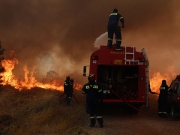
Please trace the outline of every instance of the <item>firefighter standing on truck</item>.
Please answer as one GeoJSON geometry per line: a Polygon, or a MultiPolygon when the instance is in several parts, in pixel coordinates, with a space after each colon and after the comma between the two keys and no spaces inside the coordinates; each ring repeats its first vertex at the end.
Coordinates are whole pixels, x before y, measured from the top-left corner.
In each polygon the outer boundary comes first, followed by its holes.
{"type": "Polygon", "coordinates": [[[64,82],[64,92],[66,95],[66,101],[67,105],[69,105],[72,98],[72,91],[73,93],[71,81],[69,76],[67,76],[65,81],[64,82]]]}
{"type": "Polygon", "coordinates": [[[160,87],[160,92],[158,100],[158,113],[159,117],[161,117],[166,118],[167,116],[167,108],[168,108],[167,104],[168,104],[167,100],[168,96],[168,92],[170,88],[169,87],[166,83],[166,80],[162,80],[162,83],[160,87]]]}
{"type": "Polygon", "coordinates": [[[108,48],[111,48],[112,46],[113,36],[115,33],[116,43],[116,49],[120,49],[121,41],[122,40],[121,33],[121,29],[119,25],[118,26],[119,19],[122,24],[122,28],[124,28],[124,18],[119,14],[117,9],[112,10],[114,11],[109,15],[108,27],[107,25],[108,33],[108,48]]]}
{"type": "Polygon", "coordinates": [[[100,105],[102,101],[102,88],[95,82],[95,78],[94,74],[90,74],[88,78],[88,80],[89,82],[83,86],[82,93],[85,94],[86,94],[86,103],[89,111],[90,117],[90,127],[94,127],[96,122],[96,118],[99,124],[101,129],[103,126],[103,120],[100,107],[102,106],[100,105]]]}

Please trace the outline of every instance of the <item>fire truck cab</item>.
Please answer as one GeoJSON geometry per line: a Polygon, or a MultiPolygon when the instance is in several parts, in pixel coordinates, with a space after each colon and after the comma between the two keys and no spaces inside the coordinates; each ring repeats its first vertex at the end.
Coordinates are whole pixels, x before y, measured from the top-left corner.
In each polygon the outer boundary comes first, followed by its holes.
{"type": "Polygon", "coordinates": [[[146,105],[144,106],[148,107],[148,103],[149,81],[149,62],[144,48],[140,51],[142,52],[137,52],[135,47],[130,47],[122,46],[120,50],[109,49],[107,46],[100,46],[100,48],[92,53],[90,57],[90,65],[86,66],[83,67],[83,76],[88,76],[89,74],[90,73],[95,74],[96,80],[96,82],[100,84],[102,86],[103,90],[103,103],[126,103],[134,106],[138,108],[142,105],[146,105]],[[89,71],[87,71],[88,69],[89,67],[89,71]]]}

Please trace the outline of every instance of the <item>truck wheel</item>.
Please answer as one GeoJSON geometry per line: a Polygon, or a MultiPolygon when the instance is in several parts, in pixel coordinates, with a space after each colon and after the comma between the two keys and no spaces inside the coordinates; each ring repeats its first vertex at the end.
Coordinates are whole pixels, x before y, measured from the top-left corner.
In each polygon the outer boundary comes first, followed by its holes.
{"type": "Polygon", "coordinates": [[[171,106],[170,117],[173,119],[177,118],[176,117],[176,112],[175,105],[173,103],[171,106]]]}

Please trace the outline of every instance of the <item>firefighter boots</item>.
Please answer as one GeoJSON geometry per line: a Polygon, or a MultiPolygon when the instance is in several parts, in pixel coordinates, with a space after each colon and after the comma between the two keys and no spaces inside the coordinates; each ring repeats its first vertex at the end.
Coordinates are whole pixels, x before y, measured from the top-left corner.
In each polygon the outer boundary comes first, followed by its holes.
{"type": "Polygon", "coordinates": [[[90,121],[90,127],[94,127],[96,123],[96,122],[95,118],[91,118],[90,121]]]}

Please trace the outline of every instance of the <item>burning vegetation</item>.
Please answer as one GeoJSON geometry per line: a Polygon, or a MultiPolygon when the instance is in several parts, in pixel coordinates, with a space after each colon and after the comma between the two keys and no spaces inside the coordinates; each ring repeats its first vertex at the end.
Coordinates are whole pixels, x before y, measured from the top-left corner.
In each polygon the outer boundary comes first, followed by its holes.
{"type": "MultiPolygon", "coordinates": [[[[25,89],[31,89],[35,87],[39,87],[39,88],[55,90],[62,91],[64,90],[64,81],[60,79],[58,73],[54,72],[56,71],[51,71],[47,72],[47,74],[45,78],[43,78],[41,82],[38,81],[35,76],[35,71],[36,67],[35,66],[31,72],[30,72],[27,66],[24,66],[23,71],[24,69],[24,79],[23,81],[18,79],[13,73],[13,70],[18,63],[18,61],[17,59],[13,57],[15,53],[15,51],[11,50],[10,53],[10,55],[12,59],[8,59],[8,60],[3,58],[2,56],[1,61],[2,68],[0,69],[2,72],[0,73],[1,77],[1,84],[4,85],[9,85],[15,88],[16,89],[20,90],[25,89]]],[[[79,90],[82,86],[83,85],[79,84],[75,83],[74,85],[74,89],[79,90]]],[[[0,51],[2,55],[4,50],[4,49],[1,49],[0,51]]]]}
{"type": "MultiPolygon", "coordinates": [[[[15,52],[14,50],[10,50],[9,52],[11,59],[4,59],[4,57],[0,57],[1,61],[1,70],[0,68],[1,84],[4,85],[9,85],[13,87],[18,90],[29,89],[29,90],[36,87],[42,88],[47,90],[48,89],[54,90],[63,91],[64,87],[63,88],[64,81],[61,79],[60,78],[58,73],[54,71],[50,70],[52,71],[47,72],[46,77],[41,80],[43,81],[38,81],[35,76],[36,72],[35,73],[36,67],[34,67],[32,71],[29,71],[28,67],[25,65],[23,69],[24,73],[24,80],[21,80],[16,77],[13,73],[13,70],[18,63],[18,59],[15,58],[15,52]]],[[[159,87],[161,84],[161,82],[164,78],[167,82],[169,86],[171,82],[174,79],[177,74],[174,72],[174,68],[175,67],[171,66],[169,68],[168,66],[166,73],[163,74],[159,72],[154,72],[153,74],[150,70],[150,86],[152,91],[155,92],[159,93],[159,87]]],[[[74,89],[79,90],[82,88],[82,84],[75,83],[74,85],[74,89]]],[[[3,52],[6,50],[0,46],[0,55],[3,55],[3,52]]]]}
{"type": "MultiPolygon", "coordinates": [[[[82,132],[81,130],[79,119],[84,119],[85,115],[85,110],[83,113],[83,106],[77,106],[77,102],[72,103],[72,106],[70,110],[64,103],[64,98],[60,98],[62,93],[64,85],[64,81],[60,80],[59,75],[54,71],[49,71],[44,79],[40,82],[36,80],[35,75],[35,68],[31,73],[25,65],[23,69],[24,71],[24,81],[20,81],[12,72],[15,67],[18,63],[18,60],[15,58],[9,59],[7,60],[0,56],[1,62],[0,74],[1,78],[1,84],[4,85],[0,87],[0,109],[1,107],[0,116],[0,134],[5,134],[3,135],[9,134],[13,135],[20,134],[63,134],[65,131],[70,133],[75,131],[69,127],[76,125],[77,132],[82,132]],[[79,115],[78,119],[76,114],[80,114],[79,115]],[[71,121],[71,123],[68,122],[71,121]]],[[[77,90],[73,92],[77,95],[75,96],[81,96],[81,91],[77,91],[82,87],[81,84],[74,84],[74,89],[77,90]]],[[[0,45],[0,55],[3,55],[4,50],[0,45]]],[[[14,51],[10,50],[10,56],[14,56],[14,51]]],[[[77,100],[81,100],[81,98],[77,100]]]]}
{"type": "Polygon", "coordinates": [[[150,75],[150,86],[152,91],[155,92],[159,93],[159,89],[162,82],[162,80],[166,80],[168,85],[170,85],[173,79],[176,79],[174,78],[178,75],[174,72],[174,68],[173,66],[169,66],[166,71],[166,73],[162,74],[159,72],[155,72],[151,74],[150,75]]]}

